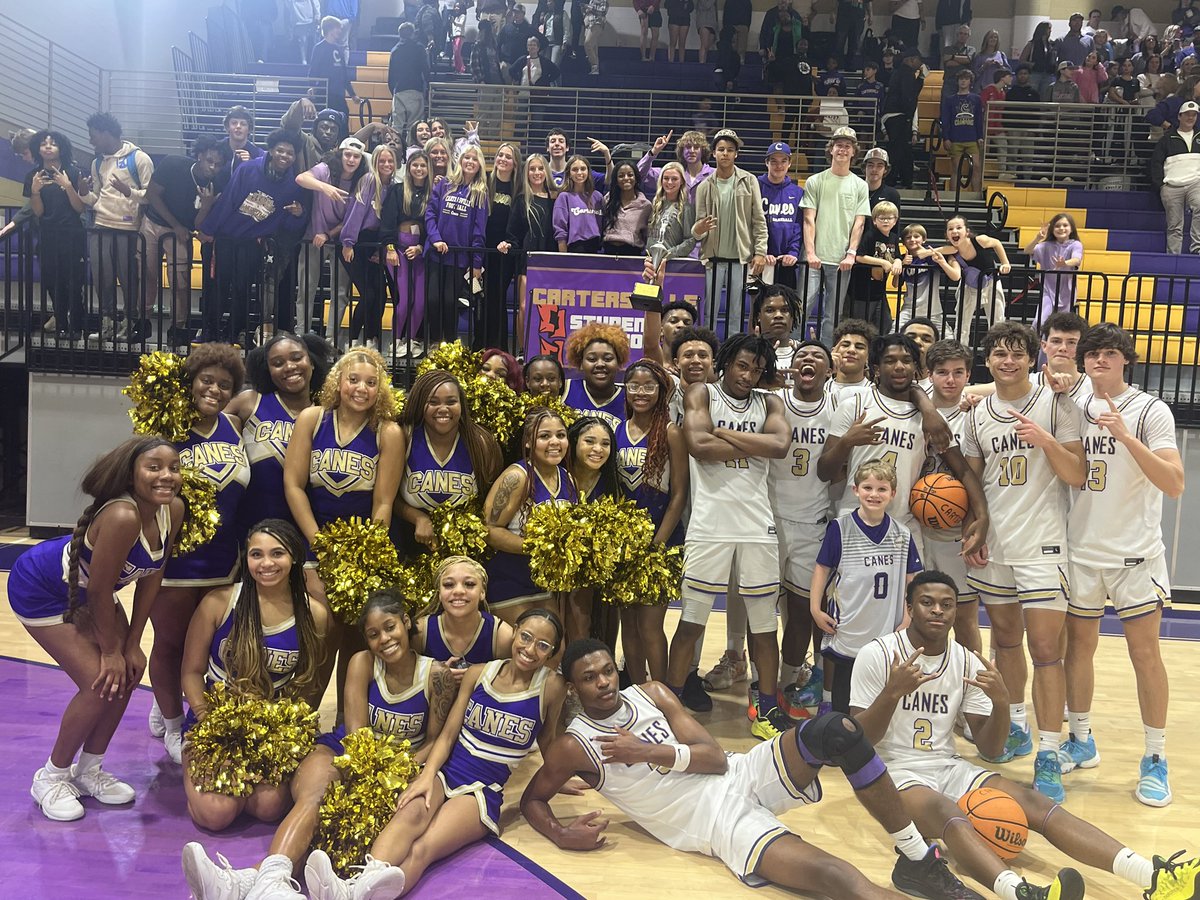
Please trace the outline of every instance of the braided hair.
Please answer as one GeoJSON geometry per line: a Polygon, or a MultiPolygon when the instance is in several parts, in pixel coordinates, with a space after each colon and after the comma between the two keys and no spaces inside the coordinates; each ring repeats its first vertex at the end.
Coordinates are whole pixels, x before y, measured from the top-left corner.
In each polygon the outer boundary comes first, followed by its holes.
{"type": "Polygon", "coordinates": [[[750,351],[754,357],[763,359],[762,380],[769,382],[775,378],[777,361],[775,352],[771,342],[757,334],[740,333],[730,337],[721,344],[714,359],[714,369],[719,374],[723,373],[742,351],[750,351]]]}
{"type": "MultiPolygon", "coordinates": [[[[670,421],[670,402],[674,389],[674,384],[670,376],[660,364],[648,358],[642,358],[630,365],[625,372],[626,385],[634,371],[644,370],[650,374],[658,388],[656,401],[650,412],[650,427],[648,432],[647,451],[643,471],[645,484],[656,487],[661,486],[662,476],[669,457],[669,448],[667,439],[668,425],[670,421]]],[[[629,401],[630,395],[626,390],[626,420],[631,419],[634,413],[629,401]]]]}

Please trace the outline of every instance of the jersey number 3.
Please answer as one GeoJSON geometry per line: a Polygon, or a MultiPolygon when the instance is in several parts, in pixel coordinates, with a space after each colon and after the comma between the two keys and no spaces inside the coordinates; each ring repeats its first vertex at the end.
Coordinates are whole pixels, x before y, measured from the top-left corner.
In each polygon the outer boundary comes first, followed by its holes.
{"type": "Polygon", "coordinates": [[[804,477],[809,474],[810,452],[807,448],[800,447],[793,450],[793,463],[791,467],[791,471],[794,476],[800,477],[804,477]]]}

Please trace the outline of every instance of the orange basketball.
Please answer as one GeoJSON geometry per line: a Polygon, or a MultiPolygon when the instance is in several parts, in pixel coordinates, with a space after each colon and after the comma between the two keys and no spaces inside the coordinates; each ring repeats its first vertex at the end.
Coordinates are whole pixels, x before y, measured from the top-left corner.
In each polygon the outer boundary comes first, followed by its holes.
{"type": "Polygon", "coordinates": [[[968,509],[968,497],[963,484],[952,476],[944,473],[937,473],[921,477],[914,485],[910,493],[910,511],[919,522],[927,527],[940,529],[956,527],[961,524],[968,509]]]}
{"type": "Polygon", "coordinates": [[[1000,858],[1007,860],[1014,859],[1025,847],[1028,837],[1028,823],[1024,810],[1010,795],[998,789],[983,787],[970,791],[959,800],[959,806],[966,815],[977,832],[1000,858]]]}

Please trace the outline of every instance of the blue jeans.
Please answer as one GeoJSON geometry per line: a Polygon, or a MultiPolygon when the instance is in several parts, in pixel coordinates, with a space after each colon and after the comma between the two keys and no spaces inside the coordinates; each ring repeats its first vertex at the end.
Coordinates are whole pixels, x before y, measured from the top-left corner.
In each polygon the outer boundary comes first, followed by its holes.
{"type": "Polygon", "coordinates": [[[849,285],[850,271],[841,272],[837,264],[822,263],[818,269],[805,267],[805,306],[808,323],[805,327],[805,335],[814,334],[828,347],[832,346],[835,319],[839,317],[849,285]]]}

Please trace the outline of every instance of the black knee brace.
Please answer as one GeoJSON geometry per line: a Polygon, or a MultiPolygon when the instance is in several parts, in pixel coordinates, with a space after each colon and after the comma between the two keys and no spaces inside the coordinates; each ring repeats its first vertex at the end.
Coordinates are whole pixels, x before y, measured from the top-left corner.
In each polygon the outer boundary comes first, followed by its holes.
{"type": "Polygon", "coordinates": [[[813,765],[831,764],[842,769],[855,791],[867,787],[880,777],[886,770],[871,744],[867,740],[860,724],[851,717],[839,712],[831,712],[813,720],[809,720],[796,729],[798,747],[805,760],[813,765]]]}

